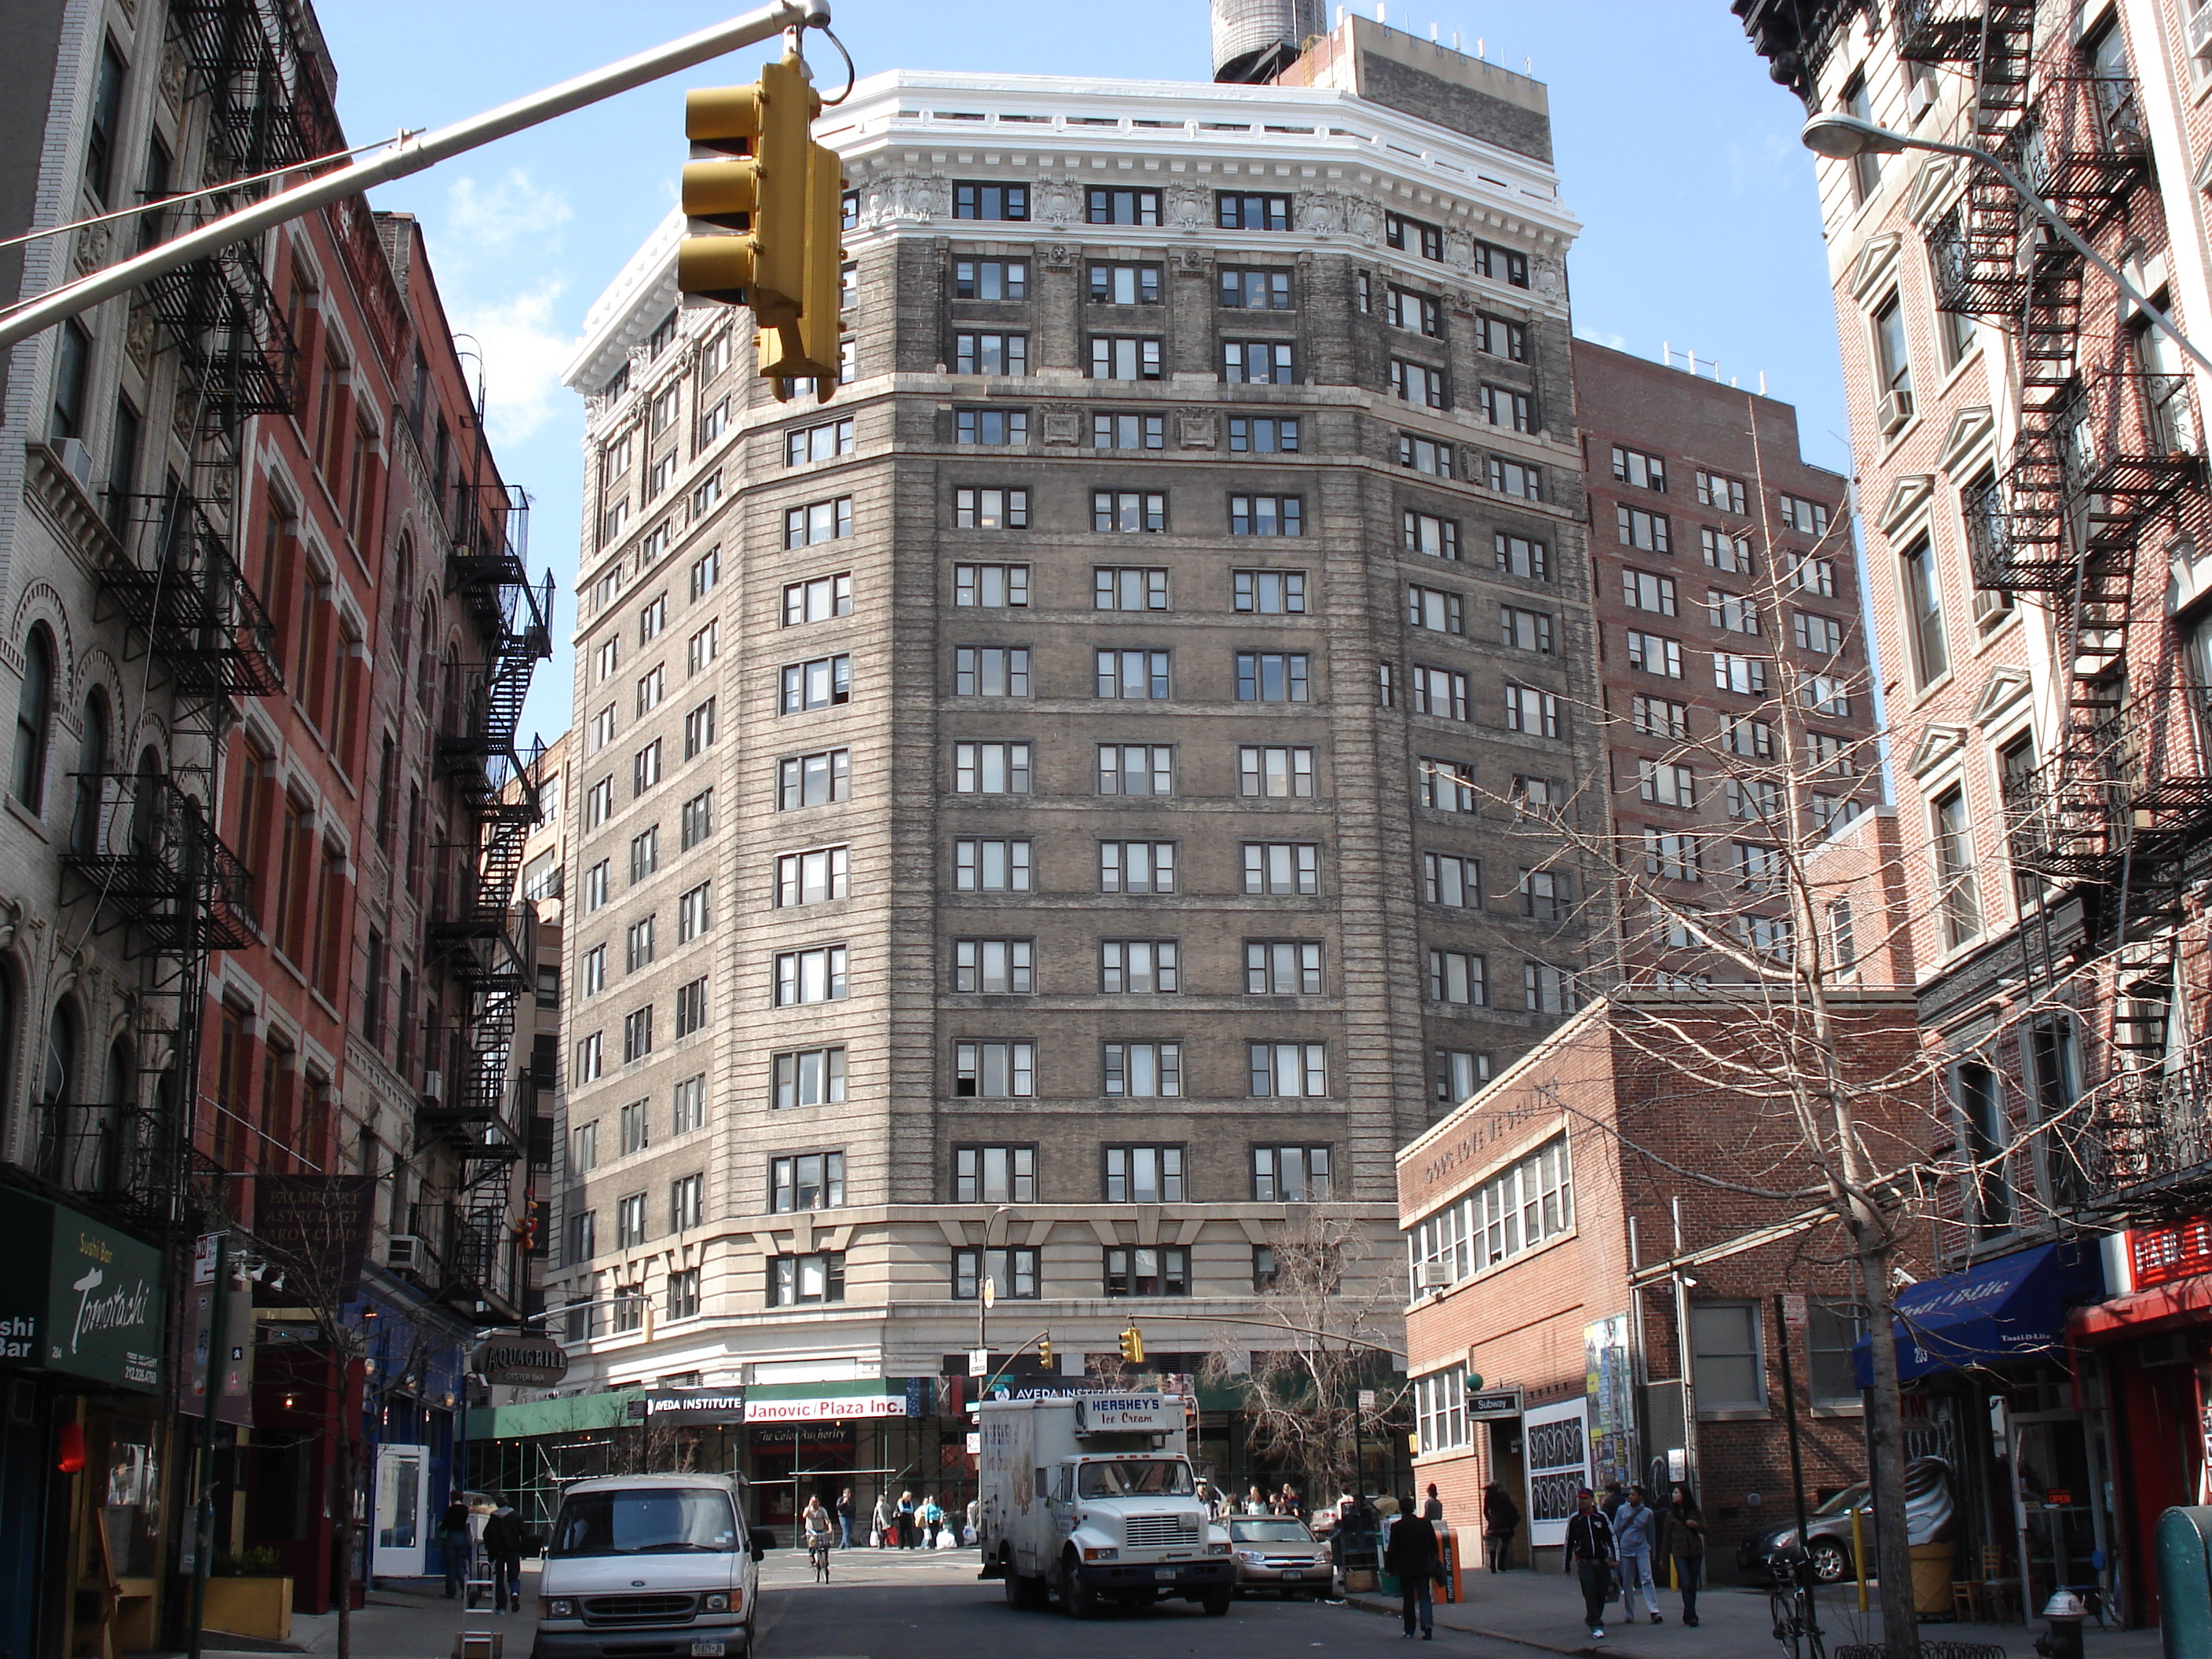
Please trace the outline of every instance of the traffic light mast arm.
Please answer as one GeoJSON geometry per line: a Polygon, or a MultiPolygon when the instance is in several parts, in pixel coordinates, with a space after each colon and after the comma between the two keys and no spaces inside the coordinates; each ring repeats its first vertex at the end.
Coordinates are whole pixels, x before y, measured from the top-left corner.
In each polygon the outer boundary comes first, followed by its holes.
{"type": "Polygon", "coordinates": [[[776,0],[774,3],[397,145],[379,155],[337,169],[235,211],[148,251],[40,296],[0,319],[0,350],[162,274],[332,203],[678,71],[795,27],[828,27],[830,0],[776,0]]]}
{"type": "Polygon", "coordinates": [[[1006,1356],[1005,1363],[989,1374],[978,1391],[978,1398],[1003,1376],[1013,1360],[1038,1343],[1049,1339],[1049,1330],[1039,1332],[1006,1356]]]}
{"type": "Polygon", "coordinates": [[[1218,1325],[1255,1326],[1290,1334],[1318,1338],[1400,1358],[1401,1349],[1338,1332],[1310,1328],[1278,1321],[1231,1316],[1182,1314],[1159,1311],[1147,1308],[1143,1314],[1146,1322],[1164,1321],[1188,1321],[1218,1325]]]}

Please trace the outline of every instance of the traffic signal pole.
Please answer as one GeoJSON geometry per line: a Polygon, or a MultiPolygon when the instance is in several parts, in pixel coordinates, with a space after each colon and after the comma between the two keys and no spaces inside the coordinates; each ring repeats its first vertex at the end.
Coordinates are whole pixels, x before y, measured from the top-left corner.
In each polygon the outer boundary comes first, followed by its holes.
{"type": "Polygon", "coordinates": [[[442,161],[790,29],[829,27],[830,0],[779,0],[769,5],[398,144],[374,157],[341,167],[210,222],[160,246],[33,300],[0,319],[0,350],[157,276],[349,196],[424,169],[442,161]]]}

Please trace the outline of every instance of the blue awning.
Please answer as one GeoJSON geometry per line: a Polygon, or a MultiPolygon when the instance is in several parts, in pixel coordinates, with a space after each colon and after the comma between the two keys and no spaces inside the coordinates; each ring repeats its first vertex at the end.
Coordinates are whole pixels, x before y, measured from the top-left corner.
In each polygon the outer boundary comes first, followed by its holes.
{"type": "MultiPolygon", "coordinates": [[[[1902,1382],[1973,1364],[2008,1363],[2054,1352],[2063,1347],[2064,1316],[2070,1306],[2104,1296],[2100,1255],[2094,1244],[2055,1243],[2035,1247],[1907,1287],[1899,1293],[1894,1336],[1899,1378],[1902,1382]]],[[[1862,1339],[1852,1352],[1856,1379],[1862,1389],[1871,1386],[1870,1339],[1862,1339]]]]}

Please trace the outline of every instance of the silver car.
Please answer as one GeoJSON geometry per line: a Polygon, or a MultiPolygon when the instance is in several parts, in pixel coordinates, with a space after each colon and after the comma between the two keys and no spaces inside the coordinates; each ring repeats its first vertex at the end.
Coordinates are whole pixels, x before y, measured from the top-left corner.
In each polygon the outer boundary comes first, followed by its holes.
{"type": "Polygon", "coordinates": [[[1304,1522],[1294,1516],[1231,1516],[1225,1519],[1236,1569],[1236,1585],[1238,1594],[1272,1589],[1289,1600],[1304,1595],[1322,1600],[1330,1595],[1334,1579],[1332,1556],[1328,1544],[1316,1540],[1304,1522]]]}

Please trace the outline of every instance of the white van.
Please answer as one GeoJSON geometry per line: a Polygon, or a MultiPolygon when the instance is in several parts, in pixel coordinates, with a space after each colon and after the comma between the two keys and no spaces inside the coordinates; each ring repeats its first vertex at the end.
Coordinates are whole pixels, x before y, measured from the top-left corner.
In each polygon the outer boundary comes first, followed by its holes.
{"type": "Polygon", "coordinates": [[[744,1481],[733,1474],[669,1474],[599,1478],[575,1482],[563,1496],[544,1560],[532,1659],[738,1659],[750,1654],[756,1619],[758,1562],[775,1540],[766,1531],[747,1528],[744,1481]]]}

